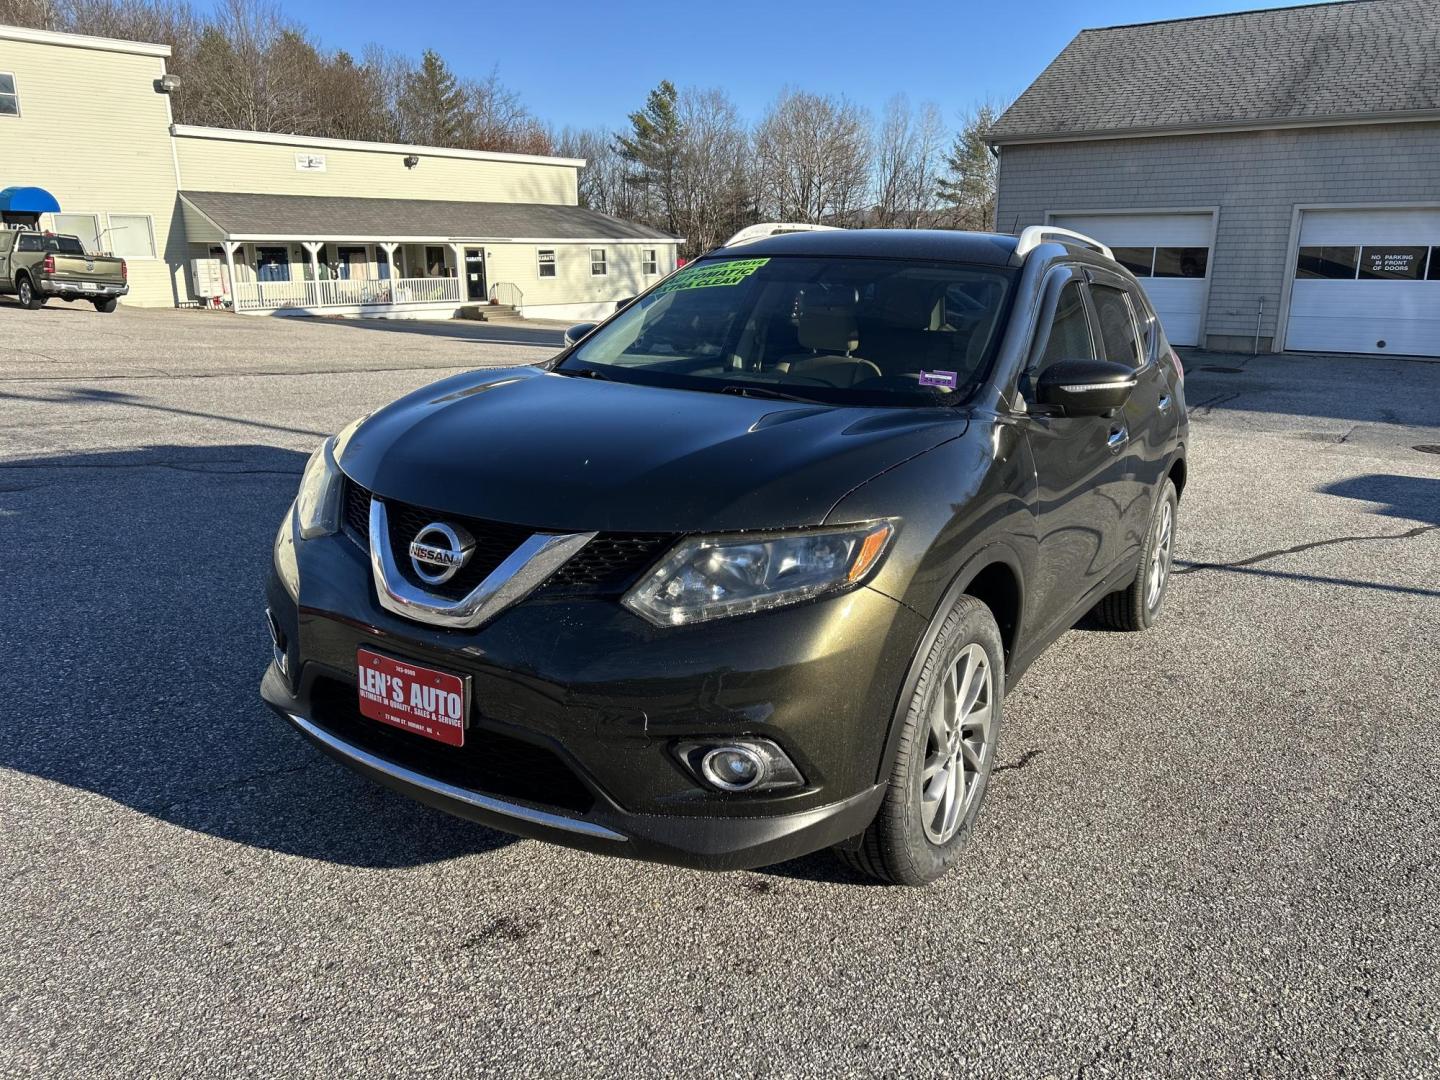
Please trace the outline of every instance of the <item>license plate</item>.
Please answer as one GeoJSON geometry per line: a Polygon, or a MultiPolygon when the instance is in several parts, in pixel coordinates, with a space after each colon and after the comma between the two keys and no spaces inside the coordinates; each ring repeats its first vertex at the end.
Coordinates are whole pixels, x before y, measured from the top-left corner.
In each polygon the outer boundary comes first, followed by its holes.
{"type": "Polygon", "coordinates": [[[93,291],[97,289],[98,285],[92,282],[83,282],[81,285],[82,289],[89,291],[93,291]]]}
{"type": "Polygon", "coordinates": [[[357,651],[358,692],[360,713],[366,717],[457,748],[463,745],[468,709],[468,680],[464,677],[393,659],[362,648],[357,651]]]}

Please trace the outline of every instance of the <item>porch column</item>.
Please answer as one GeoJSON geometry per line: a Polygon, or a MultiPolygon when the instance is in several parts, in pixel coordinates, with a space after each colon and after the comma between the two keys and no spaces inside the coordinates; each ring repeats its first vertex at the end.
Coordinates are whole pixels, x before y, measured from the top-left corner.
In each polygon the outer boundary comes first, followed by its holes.
{"type": "Polygon", "coordinates": [[[376,246],[385,252],[388,266],[389,276],[392,281],[400,276],[397,270],[395,257],[395,253],[399,246],[397,243],[378,242],[376,246]]]}
{"type": "Polygon", "coordinates": [[[241,246],[237,241],[223,240],[222,245],[225,256],[228,275],[228,289],[230,293],[232,304],[232,310],[238,311],[238,291],[236,287],[236,278],[234,253],[241,246]]]}
{"type": "Polygon", "coordinates": [[[456,271],[456,279],[459,303],[463,304],[468,302],[468,283],[466,277],[466,268],[463,245],[452,243],[450,246],[454,255],[456,271]]]}
{"type": "Polygon", "coordinates": [[[318,252],[323,246],[323,242],[318,242],[302,241],[302,246],[308,254],[312,275],[312,280],[319,282],[318,261],[318,252]]]}

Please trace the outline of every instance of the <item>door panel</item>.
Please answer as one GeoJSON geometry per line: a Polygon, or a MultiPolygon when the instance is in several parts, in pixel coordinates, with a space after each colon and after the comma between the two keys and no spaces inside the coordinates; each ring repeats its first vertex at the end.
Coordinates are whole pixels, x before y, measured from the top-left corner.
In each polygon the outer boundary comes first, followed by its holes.
{"type": "MultiPolygon", "coordinates": [[[[1044,636],[1085,597],[1097,590],[1120,558],[1119,542],[1125,505],[1126,467],[1123,442],[1118,449],[1112,444],[1118,425],[1105,417],[1050,417],[1031,412],[1023,425],[1035,465],[1037,491],[1035,509],[1038,544],[1036,580],[1027,591],[1027,617],[1037,636],[1044,636]]],[[[1063,270],[1051,285],[1026,373],[1021,378],[1022,395],[1030,397],[1034,379],[1050,362],[1095,357],[1093,321],[1080,279],[1063,270]]]]}
{"type": "Polygon", "coordinates": [[[464,254],[467,297],[470,301],[485,301],[487,293],[485,275],[484,252],[479,248],[466,248],[464,254]]]}

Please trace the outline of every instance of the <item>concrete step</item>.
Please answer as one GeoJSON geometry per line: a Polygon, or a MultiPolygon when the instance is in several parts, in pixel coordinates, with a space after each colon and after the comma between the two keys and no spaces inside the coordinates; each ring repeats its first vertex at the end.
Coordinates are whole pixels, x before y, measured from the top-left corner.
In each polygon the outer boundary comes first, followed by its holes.
{"type": "Polygon", "coordinates": [[[521,314],[513,305],[498,305],[474,302],[463,305],[460,309],[459,313],[462,318],[489,322],[518,320],[522,318],[521,314]]]}

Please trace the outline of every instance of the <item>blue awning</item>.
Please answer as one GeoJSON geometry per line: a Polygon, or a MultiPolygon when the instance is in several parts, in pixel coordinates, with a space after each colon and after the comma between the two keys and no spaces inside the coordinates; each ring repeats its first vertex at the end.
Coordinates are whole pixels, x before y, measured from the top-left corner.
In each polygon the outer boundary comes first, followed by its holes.
{"type": "Polygon", "coordinates": [[[13,186],[0,190],[0,213],[31,214],[59,213],[61,209],[59,202],[52,194],[42,188],[30,186],[13,186]]]}

